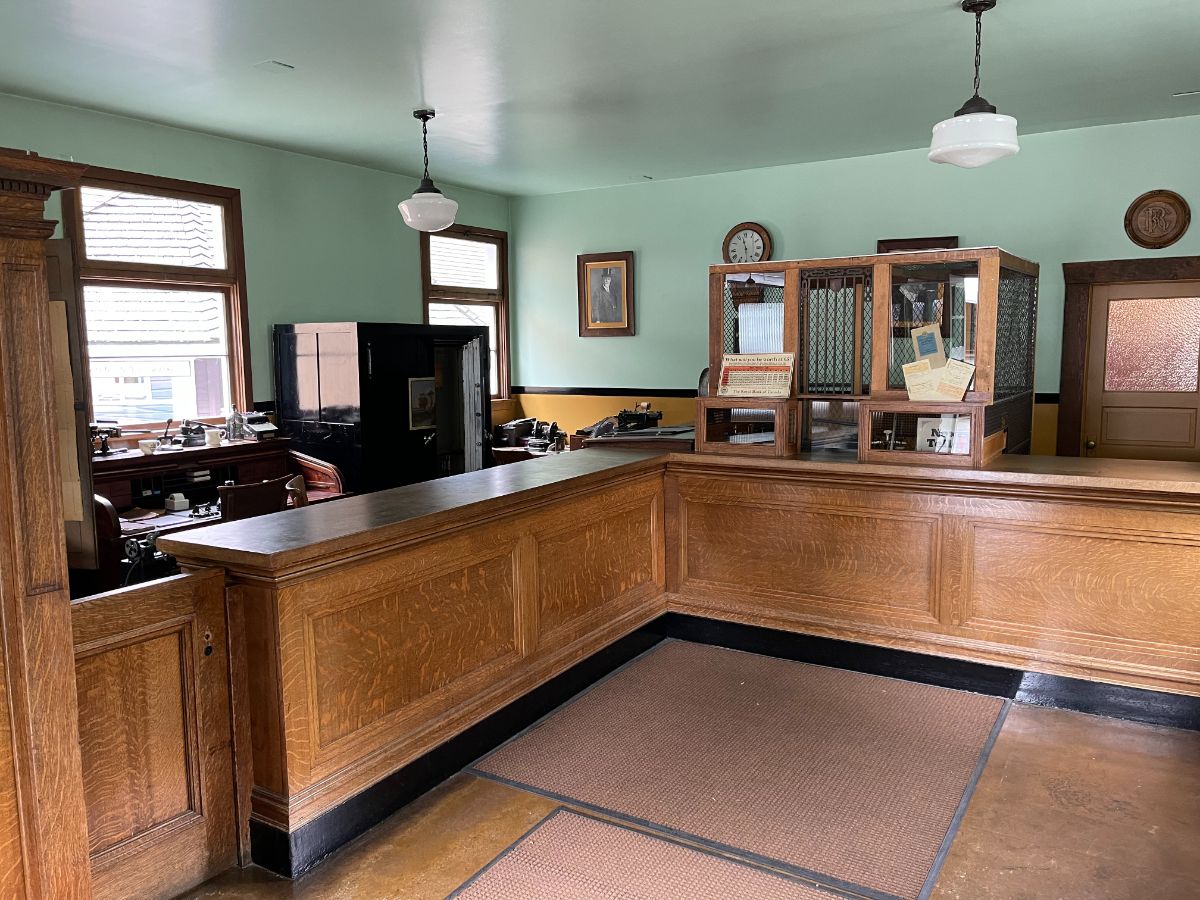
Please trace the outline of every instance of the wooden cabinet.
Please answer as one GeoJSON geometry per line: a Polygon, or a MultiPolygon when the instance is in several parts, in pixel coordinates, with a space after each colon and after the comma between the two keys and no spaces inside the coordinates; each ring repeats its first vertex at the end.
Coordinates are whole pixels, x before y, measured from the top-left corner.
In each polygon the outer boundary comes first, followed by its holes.
{"type": "MultiPolygon", "coordinates": [[[[754,337],[751,351],[794,353],[796,362],[792,397],[799,402],[798,451],[840,451],[866,461],[908,463],[920,452],[922,464],[979,467],[999,452],[1029,453],[1032,431],[1038,266],[995,247],[715,266],[710,267],[710,369],[719,373],[722,355],[747,351],[744,338],[754,337]],[[929,404],[908,405],[902,366],[915,358],[909,332],[917,326],[934,326],[940,333],[948,355],[976,366],[973,387],[955,408],[942,404],[941,415],[957,414],[974,429],[965,454],[900,451],[881,432],[916,432],[916,418],[929,404]],[[880,413],[897,420],[892,428],[876,428],[880,413]],[[765,346],[762,320],[770,320],[765,346]],[[756,292],[746,288],[759,281],[756,292]]],[[[702,452],[728,452],[728,448],[697,445],[702,452]]]]}
{"type": "Polygon", "coordinates": [[[796,454],[798,420],[797,403],[793,400],[766,400],[750,398],[704,397],[697,399],[696,426],[697,452],[786,458],[796,454]]]}

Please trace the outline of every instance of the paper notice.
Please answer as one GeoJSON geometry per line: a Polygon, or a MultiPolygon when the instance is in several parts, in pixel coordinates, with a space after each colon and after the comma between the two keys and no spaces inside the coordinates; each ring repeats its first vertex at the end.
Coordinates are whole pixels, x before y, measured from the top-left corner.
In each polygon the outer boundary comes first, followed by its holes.
{"type": "Polygon", "coordinates": [[[975,366],[955,359],[948,359],[944,367],[936,371],[937,381],[936,390],[940,399],[951,402],[962,401],[972,381],[975,371],[975,366]]]}
{"type": "Polygon", "coordinates": [[[911,329],[910,334],[914,349],[916,360],[928,359],[932,368],[936,370],[946,365],[947,359],[939,325],[929,325],[911,329]]]}
{"type": "Polygon", "coordinates": [[[905,364],[902,368],[906,387],[909,399],[916,401],[935,401],[942,400],[943,396],[938,392],[938,380],[927,358],[911,363],[905,364]]]}
{"type": "Polygon", "coordinates": [[[783,353],[779,354],[727,354],[722,357],[722,365],[717,396],[788,398],[791,394],[794,363],[794,354],[783,353]]]}

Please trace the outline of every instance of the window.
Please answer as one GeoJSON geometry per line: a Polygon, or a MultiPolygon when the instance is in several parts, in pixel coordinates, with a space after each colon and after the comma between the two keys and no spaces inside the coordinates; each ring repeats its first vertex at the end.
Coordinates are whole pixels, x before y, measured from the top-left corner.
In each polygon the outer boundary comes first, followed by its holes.
{"type": "Polygon", "coordinates": [[[233,189],[106,170],[90,169],[81,187],[64,195],[64,217],[75,248],[81,293],[92,420],[111,420],[127,426],[223,417],[231,404],[245,410],[251,404],[239,192],[233,189]]]}
{"type": "Polygon", "coordinates": [[[507,330],[507,236],[505,232],[455,225],[441,232],[420,234],[425,319],[428,324],[484,326],[488,328],[491,364],[490,379],[492,397],[507,397],[509,393],[508,339],[507,330]]]}

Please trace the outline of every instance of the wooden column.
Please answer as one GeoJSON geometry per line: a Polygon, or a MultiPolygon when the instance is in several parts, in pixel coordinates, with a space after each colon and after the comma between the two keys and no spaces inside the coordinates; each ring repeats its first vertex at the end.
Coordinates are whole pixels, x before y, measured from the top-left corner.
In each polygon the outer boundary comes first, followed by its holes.
{"type": "Polygon", "coordinates": [[[44,241],[52,235],[55,223],[44,218],[44,205],[52,190],[76,184],[85,167],[14,150],[0,150],[0,456],[4,462],[0,487],[0,618],[3,624],[0,663],[0,897],[90,897],[87,826],[81,774],[71,623],[52,374],[44,241]]]}

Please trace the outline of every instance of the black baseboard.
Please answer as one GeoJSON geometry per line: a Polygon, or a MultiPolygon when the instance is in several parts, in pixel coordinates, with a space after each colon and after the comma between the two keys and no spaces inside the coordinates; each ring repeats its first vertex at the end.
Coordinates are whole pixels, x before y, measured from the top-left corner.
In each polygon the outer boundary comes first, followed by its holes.
{"type": "Polygon", "coordinates": [[[646,626],[664,636],[788,659],[1008,698],[1019,703],[1080,712],[1145,724],[1200,731],[1200,698],[966,661],[760,627],[719,621],[680,613],[668,613],[646,626]]]}
{"type": "Polygon", "coordinates": [[[1129,688],[833,639],[669,612],[586,659],[325,814],[289,834],[262,822],[251,821],[252,861],[285,877],[296,878],[329,854],[361,834],[663,639],[672,638],[809,663],[1007,698],[1021,703],[1076,711],[1148,724],[1200,731],[1200,698],[1129,688]]]}
{"type": "Polygon", "coordinates": [[[616,641],[357,795],[291,833],[257,821],[251,821],[251,850],[254,863],[289,878],[298,877],[325,857],[475,761],[597,681],[662,640],[658,633],[644,628],[616,641]]]}
{"type": "Polygon", "coordinates": [[[1018,702],[1037,706],[1069,710],[1146,724],[1196,731],[1200,731],[1200,698],[1026,671],[1014,699],[1018,702]]]}
{"type": "Polygon", "coordinates": [[[529,394],[598,396],[640,396],[663,397],[694,398],[697,394],[696,388],[655,388],[635,387],[631,388],[609,387],[559,386],[532,386],[512,385],[509,392],[514,395],[529,394]]]}
{"type": "Polygon", "coordinates": [[[1014,698],[1024,674],[1018,670],[810,635],[805,635],[763,627],[726,622],[678,613],[667,613],[648,625],[663,636],[750,652],[780,658],[1008,698],[1014,698]]]}

